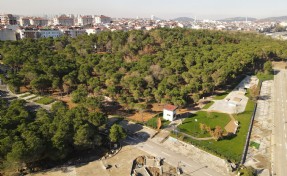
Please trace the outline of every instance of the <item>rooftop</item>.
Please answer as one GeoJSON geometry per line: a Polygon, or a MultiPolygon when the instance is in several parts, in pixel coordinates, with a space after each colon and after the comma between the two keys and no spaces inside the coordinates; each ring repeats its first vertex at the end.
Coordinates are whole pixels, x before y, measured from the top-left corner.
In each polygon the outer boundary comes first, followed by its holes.
{"type": "Polygon", "coordinates": [[[164,106],[164,109],[171,111],[173,111],[177,109],[179,107],[169,104],[168,104],[164,106]]]}

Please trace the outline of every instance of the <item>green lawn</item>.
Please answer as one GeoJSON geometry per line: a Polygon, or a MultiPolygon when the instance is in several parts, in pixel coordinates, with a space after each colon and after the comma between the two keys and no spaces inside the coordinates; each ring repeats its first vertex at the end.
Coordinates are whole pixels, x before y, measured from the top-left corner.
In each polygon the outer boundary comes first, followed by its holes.
{"type": "Polygon", "coordinates": [[[200,128],[200,123],[202,123],[206,125],[212,127],[210,128],[214,128],[217,126],[221,126],[222,130],[227,125],[230,120],[230,118],[228,114],[213,112],[209,113],[204,111],[200,111],[198,112],[190,117],[191,118],[186,118],[181,125],[178,126],[178,129],[182,132],[189,134],[196,137],[210,137],[210,134],[208,133],[203,133],[200,128]]]}
{"type": "Polygon", "coordinates": [[[46,105],[51,103],[55,101],[53,98],[48,97],[44,97],[36,101],[36,103],[42,104],[46,105]]]}
{"type": "MultiPolygon", "coordinates": [[[[255,103],[249,100],[246,107],[245,112],[244,112],[235,116],[236,120],[238,120],[240,125],[239,127],[239,131],[235,136],[223,139],[224,140],[216,141],[212,140],[206,141],[202,141],[194,140],[189,138],[185,138],[185,141],[189,142],[208,152],[212,153],[223,158],[229,159],[234,162],[239,162],[241,159],[242,154],[245,143],[246,137],[248,130],[253,111],[254,109],[255,103]]],[[[194,118],[195,117],[191,118],[190,119],[190,120],[194,118]]]]}
{"type": "Polygon", "coordinates": [[[203,109],[207,109],[214,104],[214,101],[211,101],[207,103],[203,108],[203,109]]]}
{"type": "Polygon", "coordinates": [[[259,149],[260,145],[260,144],[253,141],[251,141],[249,146],[252,147],[257,148],[255,149],[259,149]]]}
{"type": "Polygon", "coordinates": [[[270,74],[266,74],[262,72],[258,72],[256,75],[260,81],[273,80],[274,79],[274,75],[272,73],[270,74]]]}
{"type": "Polygon", "coordinates": [[[161,118],[162,125],[161,128],[164,128],[170,124],[170,121],[163,119],[162,115],[163,117],[163,115],[164,114],[160,113],[158,114],[154,117],[148,120],[145,125],[155,129],[157,128],[157,121],[158,117],[161,118]]]}

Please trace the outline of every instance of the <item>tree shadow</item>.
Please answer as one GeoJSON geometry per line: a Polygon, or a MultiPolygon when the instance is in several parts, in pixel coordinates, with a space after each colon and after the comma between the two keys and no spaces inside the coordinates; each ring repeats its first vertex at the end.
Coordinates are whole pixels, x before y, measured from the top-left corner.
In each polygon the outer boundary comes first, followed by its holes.
{"type": "Polygon", "coordinates": [[[227,135],[223,137],[224,138],[220,140],[231,140],[237,136],[236,134],[232,133],[228,133],[227,135]]]}
{"type": "Polygon", "coordinates": [[[127,133],[131,135],[134,134],[139,131],[143,129],[143,126],[141,124],[133,123],[128,123],[130,122],[126,120],[122,120],[120,123],[120,124],[127,132],[127,133]]]}
{"type": "Polygon", "coordinates": [[[267,95],[263,95],[265,96],[258,96],[258,100],[270,100],[271,96],[267,95]]]}

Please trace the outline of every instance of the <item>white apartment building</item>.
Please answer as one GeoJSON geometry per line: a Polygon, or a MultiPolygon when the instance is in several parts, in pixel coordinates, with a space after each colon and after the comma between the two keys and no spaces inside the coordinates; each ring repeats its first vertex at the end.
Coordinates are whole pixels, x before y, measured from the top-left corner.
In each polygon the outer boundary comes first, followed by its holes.
{"type": "Polygon", "coordinates": [[[40,26],[48,26],[48,19],[41,18],[37,17],[39,18],[32,18],[30,19],[30,23],[31,25],[40,26]]]}
{"type": "Polygon", "coordinates": [[[85,16],[79,16],[78,19],[78,25],[81,26],[90,25],[94,24],[94,20],[93,16],[87,16],[89,15],[85,16]]]}
{"type": "Polygon", "coordinates": [[[86,34],[86,30],[85,29],[77,28],[67,28],[65,29],[60,29],[60,30],[64,36],[65,35],[72,37],[73,38],[74,38],[80,35],[86,34]]]}
{"type": "Polygon", "coordinates": [[[14,41],[16,41],[16,32],[14,30],[8,29],[0,29],[0,40],[3,41],[9,40],[14,41]]]}
{"type": "Polygon", "coordinates": [[[112,19],[111,21],[111,18],[103,15],[99,16],[96,16],[95,18],[95,22],[96,24],[100,24],[103,23],[101,24],[111,23],[112,19]]]}
{"type": "Polygon", "coordinates": [[[39,31],[38,29],[39,37],[42,38],[46,38],[50,37],[55,38],[62,36],[64,34],[59,30],[54,30],[44,29],[40,29],[39,31]]]}
{"type": "Polygon", "coordinates": [[[22,26],[30,26],[31,25],[30,20],[30,18],[26,17],[21,17],[19,21],[21,27],[22,26]]]}
{"type": "Polygon", "coordinates": [[[62,15],[58,17],[56,16],[54,19],[54,25],[70,26],[74,26],[74,19],[75,18],[64,15],[62,15]]]}
{"type": "Polygon", "coordinates": [[[16,25],[17,23],[16,17],[11,14],[1,14],[0,17],[0,25],[16,25]]]}

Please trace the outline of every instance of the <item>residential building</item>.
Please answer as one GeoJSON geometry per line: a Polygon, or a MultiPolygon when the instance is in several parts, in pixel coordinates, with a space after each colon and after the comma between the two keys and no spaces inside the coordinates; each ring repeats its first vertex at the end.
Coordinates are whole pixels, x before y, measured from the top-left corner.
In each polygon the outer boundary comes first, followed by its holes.
{"type": "Polygon", "coordinates": [[[86,32],[88,35],[100,33],[101,31],[101,29],[97,28],[90,28],[86,29],[86,32]]]}
{"type": "Polygon", "coordinates": [[[0,40],[3,41],[9,40],[14,41],[16,41],[16,32],[14,30],[3,28],[5,29],[0,29],[0,40]]]}
{"type": "Polygon", "coordinates": [[[91,16],[87,16],[89,15],[85,16],[79,16],[78,19],[78,25],[81,26],[92,25],[94,22],[94,18],[91,16]]]}
{"type": "Polygon", "coordinates": [[[40,26],[48,26],[48,19],[41,18],[39,17],[35,17],[37,18],[32,18],[30,19],[30,23],[31,25],[40,26]]]}
{"type": "Polygon", "coordinates": [[[59,30],[55,29],[56,30],[52,29],[54,30],[48,29],[40,29],[39,31],[38,29],[39,37],[42,38],[46,38],[50,37],[55,38],[59,37],[64,34],[59,30]]]}
{"type": "Polygon", "coordinates": [[[35,39],[40,38],[40,34],[39,34],[38,30],[34,29],[20,29],[17,31],[19,35],[20,40],[21,39],[28,38],[35,39]]]}
{"type": "Polygon", "coordinates": [[[95,23],[98,24],[103,23],[101,24],[111,23],[112,19],[111,21],[111,18],[103,15],[99,16],[96,16],[95,19],[95,23]]]}
{"type": "Polygon", "coordinates": [[[19,21],[20,22],[20,26],[30,26],[31,25],[30,20],[30,18],[28,17],[21,17],[19,21]]]}
{"type": "Polygon", "coordinates": [[[86,34],[86,30],[81,28],[62,28],[64,29],[60,29],[60,30],[63,34],[71,37],[74,38],[80,35],[86,34]]]}
{"type": "Polygon", "coordinates": [[[62,16],[56,17],[54,19],[54,25],[70,26],[74,26],[74,19],[71,15],[71,17],[64,15],[60,15],[62,16]]]}
{"type": "Polygon", "coordinates": [[[179,107],[172,105],[168,104],[164,106],[163,113],[163,118],[166,120],[173,121],[176,117],[176,109],[179,107]]]}
{"type": "Polygon", "coordinates": [[[17,20],[16,17],[11,14],[2,14],[4,15],[0,15],[0,25],[15,25],[17,24],[17,20]]]}

